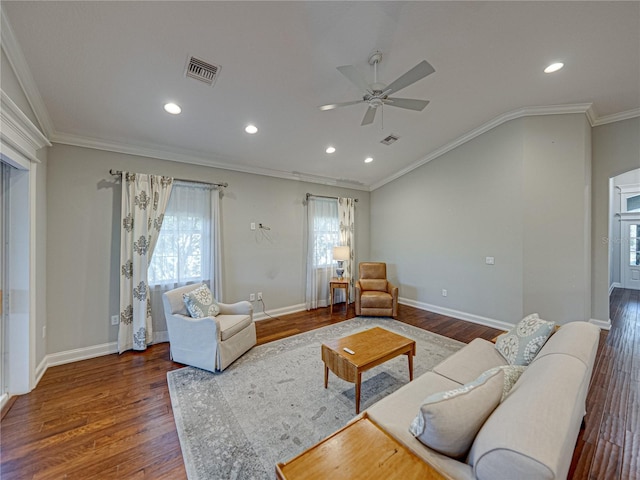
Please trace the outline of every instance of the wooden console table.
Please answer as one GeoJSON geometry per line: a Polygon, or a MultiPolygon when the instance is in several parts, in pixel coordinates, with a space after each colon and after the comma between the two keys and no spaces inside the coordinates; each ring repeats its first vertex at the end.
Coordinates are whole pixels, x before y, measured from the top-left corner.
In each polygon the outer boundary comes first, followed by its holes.
{"type": "Polygon", "coordinates": [[[363,417],[346,426],[288,462],[276,464],[276,477],[280,480],[327,480],[352,480],[356,479],[369,480],[446,480],[447,478],[384,431],[367,417],[366,412],[363,417]]]}

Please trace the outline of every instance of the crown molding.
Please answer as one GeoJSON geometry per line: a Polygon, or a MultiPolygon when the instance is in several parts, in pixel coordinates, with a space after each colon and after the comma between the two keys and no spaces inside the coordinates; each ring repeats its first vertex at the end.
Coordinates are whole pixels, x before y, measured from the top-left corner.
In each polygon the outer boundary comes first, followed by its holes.
{"type": "Polygon", "coordinates": [[[36,154],[38,150],[46,146],[52,146],[49,141],[0,87],[0,138],[3,144],[5,144],[34,162],[40,162],[36,154]]]}
{"type": "Polygon", "coordinates": [[[172,150],[167,147],[159,147],[155,145],[135,145],[97,139],[78,135],[56,133],[51,136],[51,142],[55,143],[113,152],[183,163],[203,166],[238,172],[306,182],[346,188],[357,190],[369,191],[369,186],[346,180],[342,180],[297,172],[289,172],[230,163],[213,160],[208,154],[201,153],[172,150]]]}
{"type": "Polygon", "coordinates": [[[52,121],[47,110],[44,102],[29,68],[21,48],[16,39],[10,24],[2,6],[0,6],[0,44],[5,53],[10,64],[16,75],[19,84],[26,96],[28,102],[37,120],[45,135],[49,138],[55,131],[52,121]]]}
{"type": "Polygon", "coordinates": [[[591,122],[593,127],[607,124],[625,120],[633,118],[640,117],[640,108],[634,109],[618,113],[604,116],[596,118],[595,121],[591,122]]]}
{"type": "Polygon", "coordinates": [[[433,151],[426,156],[392,175],[370,186],[370,192],[408,173],[458,147],[483,134],[507,122],[524,117],[535,116],[569,114],[586,114],[589,121],[593,126],[592,119],[595,115],[591,103],[584,104],[560,105],[533,107],[526,107],[505,113],[466,133],[456,139],[433,151]]]}

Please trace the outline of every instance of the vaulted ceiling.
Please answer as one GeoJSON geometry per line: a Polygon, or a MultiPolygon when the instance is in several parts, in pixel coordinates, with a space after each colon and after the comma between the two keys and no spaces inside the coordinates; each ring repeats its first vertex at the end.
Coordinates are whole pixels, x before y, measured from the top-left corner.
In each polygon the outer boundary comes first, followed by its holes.
{"type": "Polygon", "coordinates": [[[100,2],[88,1],[54,2],[2,1],[2,13],[17,47],[6,53],[18,71],[29,72],[20,79],[44,131],[53,142],[92,146],[237,170],[370,190],[415,167],[478,131],[522,114],[586,111],[593,124],[640,115],[640,2],[265,2],[150,2],[100,2]],[[430,100],[430,104],[420,112],[386,106],[371,125],[360,126],[366,107],[365,103],[323,112],[318,105],[361,99],[362,93],[335,68],[352,64],[372,83],[374,72],[367,59],[376,49],[383,53],[377,79],[387,85],[424,59],[434,67],[436,72],[400,91],[397,96],[430,100]],[[192,55],[222,67],[213,87],[184,76],[188,56],[192,55]],[[162,106],[170,100],[182,106],[181,115],[165,114],[162,106]],[[542,69],[555,60],[566,64],[558,73],[545,74],[542,69]],[[390,133],[401,138],[389,147],[379,142],[390,133]],[[258,126],[258,133],[250,136],[243,129],[249,122],[258,126]],[[324,152],[329,144],[337,149],[332,155],[324,152]],[[363,161],[368,155],[375,159],[367,165],[363,161]]]}

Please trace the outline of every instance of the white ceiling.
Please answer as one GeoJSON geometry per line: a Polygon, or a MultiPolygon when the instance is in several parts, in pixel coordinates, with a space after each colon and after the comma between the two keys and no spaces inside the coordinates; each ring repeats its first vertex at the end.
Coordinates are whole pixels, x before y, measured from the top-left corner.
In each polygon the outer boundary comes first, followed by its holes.
{"type": "Polygon", "coordinates": [[[2,8],[22,52],[9,55],[13,62],[25,61],[34,83],[24,82],[37,116],[52,141],[117,149],[238,170],[371,189],[421,163],[471,131],[527,107],[592,104],[592,120],[640,115],[640,2],[122,2],[34,2],[2,0],[2,8]],[[359,99],[361,94],[335,67],[352,63],[373,82],[373,70],[366,60],[377,49],[384,54],[377,78],[388,84],[425,58],[437,72],[401,91],[397,96],[426,99],[432,102],[421,112],[384,107],[384,130],[379,113],[371,126],[359,126],[367,106],[363,104],[322,112],[316,106],[359,99]],[[221,66],[220,76],[213,88],[183,76],[188,54],[221,66]],[[546,76],[541,70],[555,59],[565,62],[564,70],[546,76]],[[161,106],[171,100],[184,108],[180,116],[166,115],[161,106]],[[402,137],[394,145],[385,147],[379,141],[392,132],[402,137]],[[249,121],[259,126],[259,133],[251,137],[242,130],[249,121]],[[329,144],[338,149],[332,156],[323,152],[329,144]],[[368,155],[375,157],[371,165],[362,162],[368,155]]]}

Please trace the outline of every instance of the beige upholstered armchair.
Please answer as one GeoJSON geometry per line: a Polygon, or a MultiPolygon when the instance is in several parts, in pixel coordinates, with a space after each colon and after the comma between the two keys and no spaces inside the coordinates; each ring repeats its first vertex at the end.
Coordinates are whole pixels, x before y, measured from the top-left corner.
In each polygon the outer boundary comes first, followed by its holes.
{"type": "Polygon", "coordinates": [[[363,262],[359,264],[359,279],[355,285],[355,307],[356,315],[371,316],[383,316],[396,317],[398,312],[398,288],[389,282],[386,277],[386,263],[380,262],[363,262]]]}
{"type": "Polygon", "coordinates": [[[222,371],[256,344],[256,330],[252,315],[253,309],[251,303],[244,301],[233,304],[217,303],[220,311],[216,317],[191,318],[183,301],[183,294],[188,293],[202,285],[196,284],[182,287],[163,293],[163,303],[167,325],[172,359],[177,362],[211,371],[222,371]]]}

